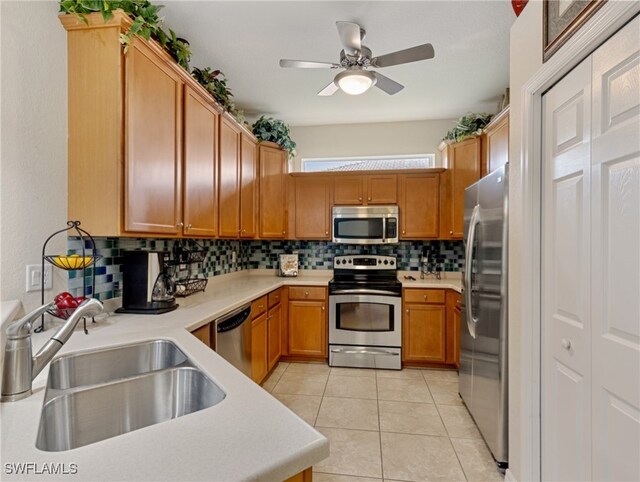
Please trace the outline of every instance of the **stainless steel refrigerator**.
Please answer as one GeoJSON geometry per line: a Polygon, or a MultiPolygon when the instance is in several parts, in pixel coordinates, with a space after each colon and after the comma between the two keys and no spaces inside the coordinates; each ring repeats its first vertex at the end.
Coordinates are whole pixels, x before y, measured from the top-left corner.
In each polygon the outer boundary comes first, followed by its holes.
{"type": "Polygon", "coordinates": [[[508,462],[508,380],[507,337],[508,323],[507,310],[508,196],[508,164],[465,189],[464,221],[465,241],[465,259],[463,279],[459,392],[499,466],[506,467],[508,462]]]}

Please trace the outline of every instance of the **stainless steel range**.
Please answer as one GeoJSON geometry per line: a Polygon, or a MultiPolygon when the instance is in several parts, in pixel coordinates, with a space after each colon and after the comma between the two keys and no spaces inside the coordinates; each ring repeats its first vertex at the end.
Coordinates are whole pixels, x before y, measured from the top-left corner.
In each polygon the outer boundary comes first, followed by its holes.
{"type": "Polygon", "coordinates": [[[334,260],[334,278],[329,283],[329,365],[334,366],[395,369],[401,369],[401,284],[397,279],[397,267],[396,258],[392,256],[360,255],[336,256],[334,260]]]}

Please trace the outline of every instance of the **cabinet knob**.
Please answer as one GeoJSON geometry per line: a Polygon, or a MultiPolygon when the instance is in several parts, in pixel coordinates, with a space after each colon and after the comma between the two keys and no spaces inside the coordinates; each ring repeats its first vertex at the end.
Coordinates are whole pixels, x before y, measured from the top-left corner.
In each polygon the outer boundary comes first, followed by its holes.
{"type": "Polygon", "coordinates": [[[570,350],[572,345],[570,340],[565,338],[563,338],[561,342],[563,348],[567,349],[565,350],[570,350]]]}
{"type": "Polygon", "coordinates": [[[407,314],[409,313],[409,309],[408,308],[405,310],[407,314]]]}
{"type": "Polygon", "coordinates": [[[242,233],[246,233],[246,230],[244,229],[241,230],[242,233]]]}
{"type": "Polygon", "coordinates": [[[359,197],[358,200],[361,201],[362,201],[362,197],[359,197]]]}
{"type": "Polygon", "coordinates": [[[453,235],[453,231],[452,230],[448,232],[450,233],[448,234],[453,235]]]}
{"type": "Polygon", "coordinates": [[[322,311],[325,311],[325,306],[322,306],[321,310],[322,308],[322,311]]]}
{"type": "Polygon", "coordinates": [[[308,297],[309,296],[309,292],[307,291],[305,291],[305,296],[308,297]]]}
{"type": "Polygon", "coordinates": [[[183,222],[179,222],[176,224],[176,228],[177,227],[179,228],[184,226],[184,223],[183,222]]]}
{"type": "Polygon", "coordinates": [[[192,228],[192,224],[188,224],[187,227],[187,229],[191,229],[192,228]]]}
{"type": "Polygon", "coordinates": [[[368,197],[368,201],[371,201],[373,199],[370,197],[368,197]]]}
{"type": "Polygon", "coordinates": [[[286,233],[286,231],[283,230],[282,233],[284,236],[286,233]]]}
{"type": "Polygon", "coordinates": [[[329,235],[329,232],[327,231],[325,231],[325,235],[329,235]]]}
{"type": "Polygon", "coordinates": [[[424,294],[423,296],[424,300],[427,300],[427,294],[424,294]]]}
{"type": "Polygon", "coordinates": [[[406,234],[406,231],[404,230],[403,229],[402,234],[406,234]]]}

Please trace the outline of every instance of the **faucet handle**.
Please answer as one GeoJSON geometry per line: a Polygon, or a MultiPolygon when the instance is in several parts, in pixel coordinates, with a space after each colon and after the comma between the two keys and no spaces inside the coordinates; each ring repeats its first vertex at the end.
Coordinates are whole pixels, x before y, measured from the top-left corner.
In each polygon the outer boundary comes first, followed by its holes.
{"type": "Polygon", "coordinates": [[[30,335],[31,327],[32,322],[33,322],[42,315],[49,309],[55,306],[55,302],[51,302],[43,305],[29,313],[19,320],[13,322],[7,327],[6,332],[7,339],[15,340],[25,338],[30,335]]]}

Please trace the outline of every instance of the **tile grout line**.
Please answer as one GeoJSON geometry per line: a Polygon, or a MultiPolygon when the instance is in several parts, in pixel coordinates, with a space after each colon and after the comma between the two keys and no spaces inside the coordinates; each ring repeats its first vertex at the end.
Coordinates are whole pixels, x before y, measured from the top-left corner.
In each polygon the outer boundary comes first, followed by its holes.
{"type": "Polygon", "coordinates": [[[426,379],[423,374],[426,384],[435,406],[439,416],[447,434],[447,438],[455,455],[463,475],[467,481],[469,480],[463,466],[459,456],[451,439],[450,433],[444,421],[440,412],[439,407],[437,403],[435,403],[435,399],[432,392],[426,379]]]}
{"type": "Polygon", "coordinates": [[[383,458],[382,435],[382,430],[380,416],[380,406],[379,402],[380,402],[378,390],[378,377],[376,371],[375,375],[376,395],[376,401],[378,413],[378,431],[380,451],[380,459],[381,477],[384,481],[384,465],[383,458]]]}

